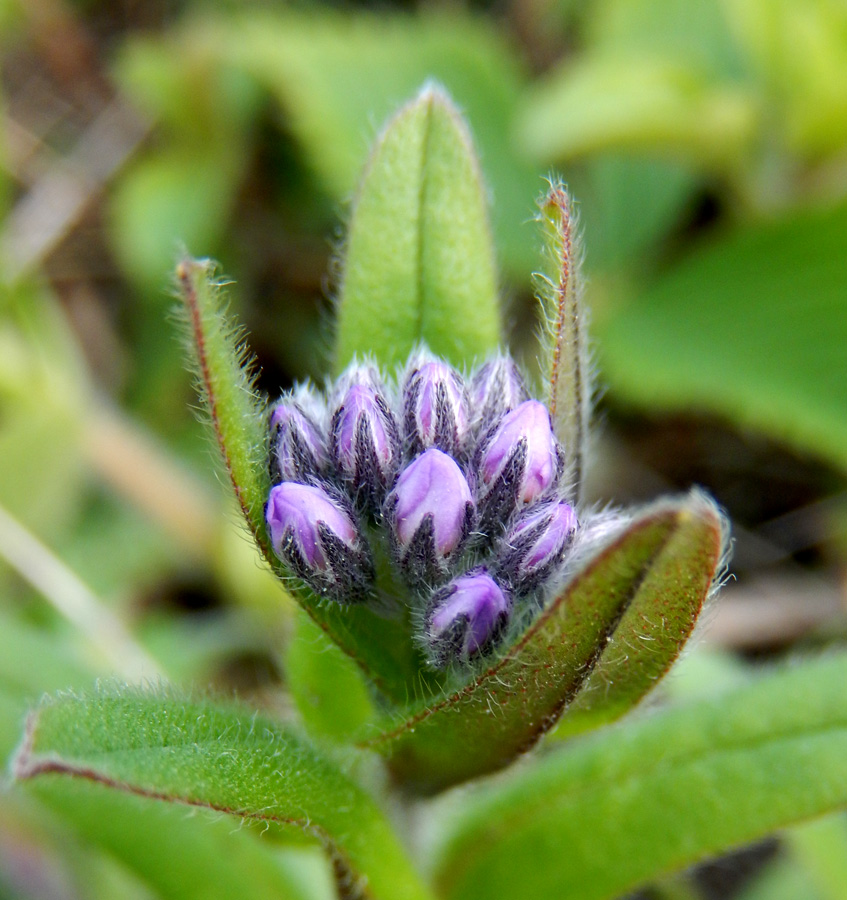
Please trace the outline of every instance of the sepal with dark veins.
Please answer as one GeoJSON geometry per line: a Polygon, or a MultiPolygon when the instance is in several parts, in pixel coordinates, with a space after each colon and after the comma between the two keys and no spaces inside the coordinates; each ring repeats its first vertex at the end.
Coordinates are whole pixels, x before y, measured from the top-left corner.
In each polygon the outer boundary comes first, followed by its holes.
{"type": "Polygon", "coordinates": [[[536,504],[519,516],[508,530],[497,549],[493,568],[499,580],[507,585],[514,596],[522,597],[539,592],[550,579],[560,570],[578,527],[577,517],[571,505],[563,501],[551,500],[536,504]]]}
{"type": "Polygon", "coordinates": [[[430,448],[406,467],[386,500],[384,518],[388,526],[393,554],[405,579],[410,586],[430,585],[443,580],[449,573],[451,564],[462,552],[474,527],[476,516],[471,489],[462,471],[454,459],[437,448],[430,448]]]}
{"type": "Polygon", "coordinates": [[[376,373],[366,369],[364,373],[357,371],[348,376],[346,385],[341,392],[330,425],[330,455],[338,477],[344,482],[360,509],[376,515],[395,476],[400,458],[400,436],[396,419],[386,400],[383,388],[376,373]]]}
{"type": "Polygon", "coordinates": [[[435,447],[459,460],[464,457],[469,431],[470,410],[463,382],[458,372],[444,362],[432,359],[416,359],[405,379],[403,390],[403,425],[406,450],[409,457],[413,457],[427,449],[435,447]]]}
{"type": "Polygon", "coordinates": [[[319,596],[345,604],[365,601],[370,594],[375,576],[374,563],[368,543],[359,530],[355,514],[348,501],[325,487],[284,481],[271,490],[266,510],[266,519],[274,551],[293,573],[305,581],[319,596]]]}

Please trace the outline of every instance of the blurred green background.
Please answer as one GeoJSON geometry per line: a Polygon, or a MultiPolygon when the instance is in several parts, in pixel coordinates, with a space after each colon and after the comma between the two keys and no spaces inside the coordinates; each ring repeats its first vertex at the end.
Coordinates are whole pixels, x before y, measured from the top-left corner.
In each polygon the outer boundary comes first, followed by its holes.
{"type": "MultiPolygon", "coordinates": [[[[547,174],[561,173],[579,202],[600,400],[589,494],[596,501],[634,502],[697,483],[713,493],[734,520],[734,578],[711,613],[708,633],[667,693],[701,693],[745,673],[750,663],[847,641],[847,4],[840,0],[502,0],[341,4],[114,0],[0,0],[2,63],[0,182],[0,756],[7,758],[19,738],[25,709],[46,690],[87,687],[97,677],[165,679],[214,689],[310,724],[310,700],[303,684],[314,641],[239,529],[192,408],[195,401],[173,320],[172,271],[180,249],[219,260],[261,366],[260,385],[271,397],[305,377],[320,381],[331,357],[334,262],[359,170],[382,121],[431,77],[446,86],[471,123],[490,190],[506,321],[513,349],[531,369],[536,324],[532,280],[541,241],[532,217],[547,174]],[[286,662],[285,649],[295,631],[302,639],[286,662]]],[[[77,810],[47,808],[14,792],[0,795],[0,898],[242,897],[247,872],[269,897],[327,897],[331,881],[315,848],[256,842],[255,835],[138,800],[117,799],[109,822],[77,810]]],[[[655,889],[658,896],[847,898],[847,828],[836,820],[785,836],[655,889]]],[[[349,684],[338,717],[367,702],[343,662],[332,658],[319,677],[349,684]]]]}

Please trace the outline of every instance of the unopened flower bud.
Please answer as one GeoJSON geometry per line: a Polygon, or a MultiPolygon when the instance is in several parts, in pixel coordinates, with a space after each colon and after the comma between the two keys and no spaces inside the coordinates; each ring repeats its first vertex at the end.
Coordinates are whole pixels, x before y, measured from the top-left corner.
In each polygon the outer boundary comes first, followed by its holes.
{"type": "Polygon", "coordinates": [[[374,513],[379,509],[388,486],[394,478],[400,457],[399,431],[394,415],[386,402],[382,388],[375,373],[363,367],[348,374],[346,387],[332,417],[330,429],[330,452],[340,477],[346,482],[362,507],[374,513]]]}
{"type": "Polygon", "coordinates": [[[424,636],[432,664],[441,669],[454,661],[467,662],[474,657],[490,651],[498,640],[508,620],[510,600],[504,591],[482,566],[456,578],[433,595],[426,621],[424,636]]]}
{"type": "Polygon", "coordinates": [[[332,496],[320,486],[288,482],[284,482],[272,488],[265,512],[273,548],[278,557],[282,560],[318,594],[342,602],[355,602],[366,598],[374,578],[374,567],[366,542],[359,532],[353,512],[342,499],[332,496]]]}
{"type": "Polygon", "coordinates": [[[270,416],[271,444],[271,456],[270,461],[272,482],[289,481],[308,481],[324,472],[327,465],[327,452],[324,438],[320,428],[314,419],[293,395],[282,399],[272,408],[270,416]]]}
{"type": "Polygon", "coordinates": [[[476,373],[472,380],[470,394],[473,412],[480,428],[484,431],[505,414],[513,410],[529,398],[523,379],[514,360],[508,356],[499,356],[484,364],[476,373]]]}
{"type": "Polygon", "coordinates": [[[438,449],[432,447],[416,459],[402,472],[385,505],[386,518],[390,525],[392,541],[401,569],[411,585],[446,577],[448,563],[461,552],[472,529],[475,511],[470,488],[460,468],[450,456],[438,449]]]}
{"type": "Polygon", "coordinates": [[[508,583],[514,594],[525,595],[536,590],[559,569],[578,525],[576,514],[570,504],[553,500],[532,505],[514,524],[505,535],[499,550],[496,570],[501,579],[508,583]]]}
{"type": "Polygon", "coordinates": [[[464,450],[469,429],[469,411],[467,398],[461,376],[446,363],[434,360],[415,363],[405,380],[403,392],[404,435],[410,455],[415,455],[430,447],[436,447],[455,457],[460,457],[464,450]]]}
{"type": "Polygon", "coordinates": [[[540,401],[527,400],[503,417],[499,424],[483,438],[477,455],[480,499],[479,503],[483,530],[492,535],[520,504],[528,504],[540,498],[557,480],[562,464],[559,448],[552,430],[549,411],[540,401]]]}

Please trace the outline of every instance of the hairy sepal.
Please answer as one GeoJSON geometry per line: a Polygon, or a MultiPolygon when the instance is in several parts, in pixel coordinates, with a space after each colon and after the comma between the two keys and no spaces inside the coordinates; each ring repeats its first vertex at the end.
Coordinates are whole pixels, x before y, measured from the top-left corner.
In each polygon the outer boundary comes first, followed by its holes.
{"type": "Polygon", "coordinates": [[[563,585],[521,635],[508,635],[503,653],[483,671],[455,689],[419,707],[401,721],[395,719],[380,735],[363,740],[365,745],[384,755],[396,780],[410,790],[428,795],[468,779],[499,770],[531,747],[573,706],[582,713],[588,706],[600,721],[611,719],[631,708],[654,686],[678,656],[713,585],[724,553],[725,531],[723,519],[716,507],[699,493],[686,498],[662,501],[610,532],[607,522],[586,530],[575,553],[577,561],[563,585]],[[634,658],[629,666],[608,649],[618,641],[631,641],[635,630],[641,640],[649,639],[651,658],[634,658]],[[613,672],[620,682],[601,693],[596,684],[608,684],[613,672]]]}

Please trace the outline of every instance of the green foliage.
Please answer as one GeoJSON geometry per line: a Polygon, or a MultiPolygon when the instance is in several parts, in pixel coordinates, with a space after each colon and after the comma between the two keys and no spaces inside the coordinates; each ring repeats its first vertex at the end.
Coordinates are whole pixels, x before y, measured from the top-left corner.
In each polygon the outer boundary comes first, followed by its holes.
{"type": "MultiPolygon", "coordinates": [[[[373,898],[428,898],[382,814],[366,794],[293,732],[270,719],[200,701],[190,701],[169,692],[159,695],[130,691],[103,691],[88,697],[67,697],[44,704],[30,719],[25,740],[12,765],[17,779],[26,780],[42,775],[52,776],[34,783],[38,790],[60,798],[55,802],[69,804],[74,781],[52,777],[63,774],[144,797],[213,810],[282,827],[290,826],[315,836],[329,850],[338,871],[355,882],[365,878],[373,898]]],[[[93,815],[84,798],[78,816],[93,815]]],[[[99,790],[88,792],[96,804],[99,790]]]]}
{"type": "Polygon", "coordinates": [[[285,668],[288,686],[304,722],[312,733],[338,740],[348,740],[376,715],[374,706],[361,672],[353,663],[305,613],[297,617],[295,631],[285,656],[285,668]]]}
{"type": "MultiPolygon", "coordinates": [[[[137,3],[117,16],[108,4],[0,4],[0,38],[6,55],[0,260],[9,248],[55,233],[55,243],[27,263],[36,278],[4,285],[0,300],[0,503],[99,594],[100,613],[121,617],[176,685],[212,681],[244,707],[186,700],[177,688],[150,694],[116,688],[87,699],[66,694],[43,706],[17,759],[24,782],[0,788],[0,893],[45,894],[43,876],[65,872],[64,891],[91,898],[612,897],[650,883],[659,897],[693,897],[691,873],[678,873],[710,855],[781,828],[780,852],[742,893],[742,900],[835,900],[846,895],[844,814],[811,823],[794,823],[846,805],[842,655],[750,682],[750,665],[694,649],[681,676],[663,684],[649,716],[626,715],[664,675],[690,635],[727,537],[722,513],[697,493],[635,512],[580,519],[595,526],[591,546],[579,545],[559,594],[533,620],[526,610],[499,650],[476,665],[431,673],[411,635],[408,599],[398,584],[385,587],[396,616],[364,607],[340,609],[257,565],[254,545],[226,521],[187,409],[188,389],[164,313],[165,281],[181,244],[220,257],[225,271],[237,274],[265,388],[311,376],[367,352],[391,367],[422,340],[460,367],[470,366],[507,338],[532,363],[530,278],[541,241],[530,220],[552,164],[567,178],[569,197],[554,188],[541,207],[548,251],[539,390],[553,407],[573,482],[583,481],[588,393],[583,312],[574,280],[573,217],[579,213],[596,328],[599,383],[608,388],[611,412],[588,494],[607,499],[677,471],[677,462],[619,462],[633,441],[647,440],[644,417],[620,427],[622,401],[647,415],[679,413],[696,428],[702,410],[744,434],[749,428],[832,465],[808,475],[771,448],[763,466],[676,442],[682,476],[725,491],[721,502],[762,513],[750,526],[769,560],[812,545],[792,560],[807,582],[779,587],[805,615],[808,572],[835,581],[844,563],[837,537],[845,465],[847,15],[840,0],[595,0],[518,6],[506,18],[461,9],[413,13],[301,5],[186,4],[156,23],[137,3]],[[421,835],[438,835],[432,888],[422,884],[399,841],[421,851],[421,835]],[[115,130],[112,104],[135,107],[149,130],[140,145],[115,130]],[[498,777],[426,805],[408,794],[433,792],[498,770],[498,777]],[[109,183],[91,177],[105,152],[119,162],[109,183]],[[349,225],[346,242],[326,240],[339,211],[349,225]],[[537,741],[539,750],[511,772],[502,770],[537,741]],[[271,819],[308,821],[313,836],[271,819]]],[[[262,516],[268,482],[264,399],[244,370],[239,331],[211,265],[186,259],[180,270],[197,370],[228,475],[253,534],[277,575],[262,516]]],[[[85,689],[109,674],[101,648],[27,583],[43,560],[0,565],[0,750],[5,758],[19,745],[24,717],[44,692],[85,689]]],[[[748,532],[739,533],[740,592],[760,576],[782,575],[765,564],[749,565],[748,532]]],[[[845,643],[841,619],[831,616],[811,641],[845,643]]],[[[761,604],[763,617],[774,616],[784,598],[761,604]]]]}
{"type": "Polygon", "coordinates": [[[436,878],[446,898],[505,898],[517,895],[598,900],[617,896],[664,872],[681,869],[709,854],[757,838],[788,823],[823,813],[847,803],[847,774],[843,762],[847,746],[847,707],[842,686],[847,675],[847,659],[837,656],[773,674],[716,699],[666,711],[565,747],[505,782],[464,798],[442,842],[436,878]]]}
{"type": "Polygon", "coordinates": [[[480,146],[486,172],[498,197],[492,226],[501,260],[512,277],[523,282],[537,255],[534,230],[526,224],[539,183],[538,171],[517,155],[507,138],[526,79],[514,49],[483,19],[452,9],[448,13],[408,15],[341,14],[325,8],[308,14],[251,12],[203,29],[224,60],[243,68],[276,100],[307,163],[332,197],[346,202],[359,181],[376,128],[429,79],[442,83],[459,104],[480,146]]]}
{"type": "Polygon", "coordinates": [[[263,510],[271,484],[267,470],[267,441],[264,408],[253,387],[253,364],[240,340],[237,328],[228,318],[220,281],[215,280],[212,262],[185,259],[176,269],[180,293],[184,301],[189,332],[188,345],[191,349],[198,389],[204,399],[210,426],[221,452],[226,472],[234,488],[238,502],[253,535],[260,547],[267,547],[263,510]]]}
{"type": "Polygon", "coordinates": [[[541,214],[546,244],[548,270],[541,277],[541,297],[543,324],[541,339],[543,363],[544,395],[555,429],[569,466],[569,482],[574,485],[572,496],[579,501],[588,435],[591,399],[591,389],[587,351],[587,323],[585,319],[581,268],[581,251],[574,232],[572,202],[562,185],[553,184],[541,205],[541,214]]]}
{"type": "Polygon", "coordinates": [[[433,352],[458,365],[488,356],[498,345],[501,333],[496,275],[483,186],[466,127],[446,96],[436,88],[428,88],[390,122],[376,145],[355,201],[344,258],[336,340],[336,372],[343,370],[356,354],[372,354],[381,364],[393,367],[405,360],[416,346],[424,342],[433,352]]]}
{"type": "Polygon", "coordinates": [[[847,208],[840,206],[726,234],[704,245],[673,267],[630,304],[599,325],[601,365],[618,396],[659,409],[682,410],[693,404],[728,417],[746,427],[754,427],[774,435],[804,451],[820,455],[843,467],[847,464],[847,421],[844,415],[844,398],[847,394],[847,369],[841,364],[847,336],[847,275],[842,262],[847,251],[847,208]]]}
{"type": "Polygon", "coordinates": [[[585,726],[586,717],[595,725],[619,716],[644,696],[675,660],[694,625],[723,551],[722,524],[715,508],[697,495],[682,502],[667,502],[637,518],[603,550],[588,560],[498,662],[455,692],[422,706],[416,713],[367,744],[384,755],[398,780],[426,794],[502,767],[531,746],[564,714],[562,728],[569,728],[571,706],[576,716],[575,731],[585,726]]]}

